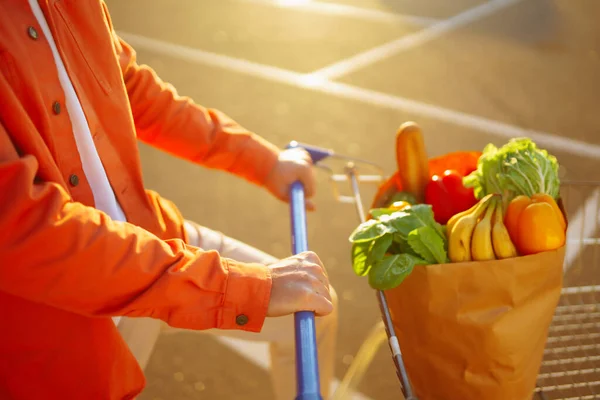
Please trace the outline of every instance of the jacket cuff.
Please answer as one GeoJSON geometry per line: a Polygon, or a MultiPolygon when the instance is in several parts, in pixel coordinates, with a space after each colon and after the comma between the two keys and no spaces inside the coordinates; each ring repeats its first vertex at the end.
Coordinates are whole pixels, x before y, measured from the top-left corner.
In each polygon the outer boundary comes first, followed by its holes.
{"type": "Polygon", "coordinates": [[[241,263],[228,259],[221,259],[227,263],[228,276],[223,301],[221,316],[218,328],[243,330],[253,332],[260,332],[266,317],[270,299],[272,282],[270,270],[267,266],[261,264],[247,263],[241,263]]]}

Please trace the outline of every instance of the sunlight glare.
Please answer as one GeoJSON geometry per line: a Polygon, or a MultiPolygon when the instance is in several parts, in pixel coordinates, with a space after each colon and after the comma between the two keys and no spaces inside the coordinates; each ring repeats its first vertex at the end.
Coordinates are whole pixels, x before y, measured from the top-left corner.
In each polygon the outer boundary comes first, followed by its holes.
{"type": "Polygon", "coordinates": [[[288,7],[300,6],[305,5],[311,2],[313,0],[276,0],[276,3],[281,6],[288,7]]]}
{"type": "Polygon", "coordinates": [[[301,81],[302,86],[307,87],[316,87],[320,86],[326,82],[327,80],[328,79],[320,75],[312,74],[308,74],[303,76],[302,77],[300,81],[301,81]]]}

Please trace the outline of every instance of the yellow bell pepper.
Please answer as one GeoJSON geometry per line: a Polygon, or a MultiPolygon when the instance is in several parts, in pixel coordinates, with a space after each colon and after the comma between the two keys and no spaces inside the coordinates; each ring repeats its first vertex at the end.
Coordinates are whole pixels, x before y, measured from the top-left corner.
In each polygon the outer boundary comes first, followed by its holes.
{"type": "Polygon", "coordinates": [[[512,241],[521,255],[528,255],[558,249],[564,245],[566,238],[566,220],[562,212],[553,198],[546,194],[536,194],[530,198],[526,196],[518,196],[511,201],[507,209],[504,221],[512,241]]]}

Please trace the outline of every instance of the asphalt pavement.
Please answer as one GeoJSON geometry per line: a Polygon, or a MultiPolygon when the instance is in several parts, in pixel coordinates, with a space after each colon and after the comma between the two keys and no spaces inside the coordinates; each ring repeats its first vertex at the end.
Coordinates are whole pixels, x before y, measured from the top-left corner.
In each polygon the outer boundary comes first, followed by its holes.
{"type": "MultiPolygon", "coordinates": [[[[600,31],[597,24],[600,8],[598,0],[426,0],[331,0],[325,1],[269,0],[109,0],[108,5],[116,31],[137,49],[139,61],[153,67],[159,76],[202,105],[222,110],[245,126],[283,148],[291,139],[333,149],[338,153],[377,162],[388,175],[395,170],[393,143],[397,127],[407,120],[415,121],[423,127],[428,155],[434,156],[457,150],[480,150],[489,142],[501,145],[514,136],[529,136],[560,159],[562,180],[600,182],[600,31]]],[[[186,217],[246,242],[281,258],[290,255],[288,208],[262,190],[224,173],[204,169],[140,144],[146,185],[176,203],[186,217]]],[[[242,399],[273,399],[262,347],[243,353],[213,336],[183,333],[160,338],[146,372],[148,384],[141,400],[242,399]]],[[[336,361],[336,378],[342,379],[354,355],[375,323],[380,320],[375,296],[364,278],[357,278],[351,270],[348,237],[358,222],[353,206],[336,202],[326,173],[318,172],[317,212],[309,216],[309,244],[322,258],[340,297],[340,327],[336,361]]],[[[388,348],[381,348],[359,387],[359,399],[396,400],[401,394],[388,348]]],[[[598,190],[575,190],[568,208],[577,236],[598,237],[598,202],[586,203],[598,190]]],[[[566,285],[600,285],[600,251],[597,246],[573,251],[572,265],[566,277],[566,285]]],[[[363,188],[366,204],[373,194],[373,187],[363,188]]]]}

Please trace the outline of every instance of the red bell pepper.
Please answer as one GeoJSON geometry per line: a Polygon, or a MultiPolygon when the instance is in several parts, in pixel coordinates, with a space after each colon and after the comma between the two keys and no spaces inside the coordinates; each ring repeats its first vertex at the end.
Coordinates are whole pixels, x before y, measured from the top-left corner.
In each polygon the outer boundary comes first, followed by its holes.
{"type": "Polygon", "coordinates": [[[445,224],[453,215],[466,210],[474,206],[477,202],[472,188],[464,188],[462,181],[464,177],[455,170],[446,170],[442,176],[438,175],[433,175],[426,188],[425,195],[425,202],[431,205],[433,210],[436,221],[441,224],[445,224]]]}

